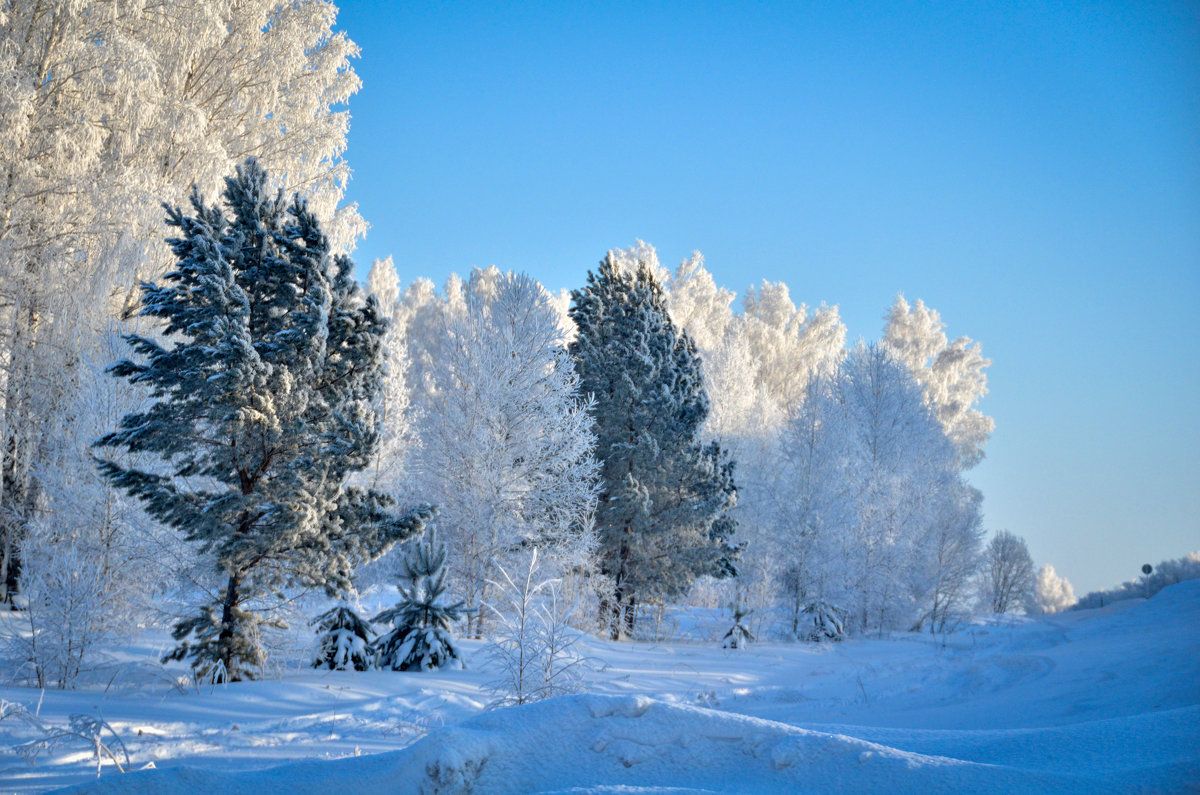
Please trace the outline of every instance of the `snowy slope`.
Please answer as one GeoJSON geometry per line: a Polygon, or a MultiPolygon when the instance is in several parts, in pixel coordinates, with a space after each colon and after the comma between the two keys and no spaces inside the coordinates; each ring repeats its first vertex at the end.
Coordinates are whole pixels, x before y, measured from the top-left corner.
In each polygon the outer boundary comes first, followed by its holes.
{"type": "Polygon", "coordinates": [[[1050,772],[1041,773],[899,751],[844,735],[817,732],[714,710],[666,704],[640,697],[573,696],[523,707],[488,713],[425,738],[406,751],[354,762],[284,767],[253,774],[146,775],[109,779],[91,792],[262,792],[286,786],[291,792],[327,792],[341,781],[353,780],[359,790],[453,793],[478,791],[519,793],[590,790],[603,786],[672,787],[694,792],[835,791],[912,792],[974,789],[1094,791],[1096,783],[1050,772]]]}
{"type": "MultiPolygon", "coordinates": [[[[1150,600],[1036,619],[1008,619],[976,625],[944,640],[917,635],[830,645],[758,644],[743,652],[722,651],[712,643],[615,644],[589,639],[585,650],[600,663],[588,676],[589,694],[485,713],[487,672],[477,646],[468,646],[468,671],[443,674],[302,673],[278,681],[238,684],[186,695],[138,693],[100,700],[98,693],[46,694],[42,718],[99,706],[129,744],[135,767],[154,760],[160,769],[121,776],[109,771],[96,783],[84,751],[33,768],[0,756],[0,790],[33,790],[74,782],[100,792],[328,792],[352,780],[357,791],[435,792],[662,791],[994,791],[1181,792],[1200,780],[1200,580],[1168,588],[1150,600]],[[263,770],[267,764],[334,756],[351,758],[295,763],[263,770]]],[[[0,696],[12,700],[31,693],[8,688],[0,696]]],[[[0,747],[9,728],[0,722],[0,747]]]]}

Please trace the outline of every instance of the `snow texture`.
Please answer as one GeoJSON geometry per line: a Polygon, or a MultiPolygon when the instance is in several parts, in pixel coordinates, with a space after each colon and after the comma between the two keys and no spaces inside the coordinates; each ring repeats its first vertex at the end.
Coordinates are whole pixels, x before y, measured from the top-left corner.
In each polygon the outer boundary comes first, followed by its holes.
{"type": "MultiPolygon", "coordinates": [[[[589,674],[590,695],[568,696],[470,716],[478,672],[408,675],[336,672],[237,685],[164,703],[158,699],[109,700],[105,719],[127,739],[134,768],[143,766],[183,723],[197,736],[186,764],[160,757],[161,769],[92,779],[74,792],[171,793],[330,792],[352,781],[357,792],[465,793],[470,792],[1181,792],[1200,778],[1200,682],[1195,651],[1200,647],[1200,581],[1169,587],[1148,601],[1130,600],[1099,610],[1034,617],[997,616],[937,643],[921,635],[820,645],[759,643],[737,653],[685,642],[655,645],[588,640],[589,653],[603,657],[608,667],[589,674]],[[403,710],[455,720],[400,751],[332,761],[313,761],[317,754],[404,745],[402,731],[380,742],[381,725],[401,729],[403,710]],[[302,762],[267,769],[251,769],[280,756],[279,743],[302,762]],[[342,685],[322,703],[321,681],[342,685]],[[135,735],[135,727],[159,735],[156,744],[135,735]],[[283,716],[288,700],[309,714],[283,716]],[[245,713],[263,711],[257,723],[245,713]]],[[[62,766],[32,768],[0,762],[3,789],[31,790],[64,782],[62,766]]],[[[100,694],[47,693],[41,718],[48,722],[72,704],[96,702],[100,694]]],[[[80,754],[70,781],[83,782],[94,772],[80,754]]]]}

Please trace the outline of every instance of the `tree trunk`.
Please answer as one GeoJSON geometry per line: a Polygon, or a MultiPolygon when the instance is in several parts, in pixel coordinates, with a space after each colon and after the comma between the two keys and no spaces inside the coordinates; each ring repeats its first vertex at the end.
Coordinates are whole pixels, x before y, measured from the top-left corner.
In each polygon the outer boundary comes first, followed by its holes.
{"type": "MultiPolygon", "coordinates": [[[[615,577],[612,605],[608,619],[610,639],[616,641],[622,638],[623,616],[627,594],[625,585],[628,573],[628,561],[630,554],[629,543],[622,545],[618,557],[618,567],[615,577]]],[[[630,534],[631,530],[627,525],[625,533],[630,534]]]]}
{"type": "Polygon", "coordinates": [[[235,609],[238,603],[241,580],[241,574],[229,576],[225,597],[222,607],[221,627],[218,638],[219,659],[224,665],[228,678],[233,681],[240,680],[240,666],[235,665],[238,623],[235,613],[235,609]]]}

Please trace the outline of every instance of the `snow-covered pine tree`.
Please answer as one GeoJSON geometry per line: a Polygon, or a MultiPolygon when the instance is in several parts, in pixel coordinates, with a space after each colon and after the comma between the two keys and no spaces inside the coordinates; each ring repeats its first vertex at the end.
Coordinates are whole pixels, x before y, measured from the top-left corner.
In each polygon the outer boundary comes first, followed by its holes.
{"type": "Polygon", "coordinates": [[[381,637],[376,645],[379,655],[379,666],[398,671],[424,671],[463,667],[460,653],[450,633],[451,624],[459,620],[467,610],[462,602],[445,603],[446,579],[446,546],[438,542],[436,530],[431,528],[421,540],[413,546],[402,565],[402,582],[397,586],[401,594],[401,602],[371,619],[375,623],[391,623],[393,630],[381,637]]]}
{"type": "Polygon", "coordinates": [[[679,597],[700,574],[732,575],[738,550],[730,541],[735,528],[727,514],[736,501],[732,462],[716,443],[705,445],[697,438],[709,410],[698,354],[690,337],[676,328],[669,316],[662,286],[645,262],[633,270],[620,266],[611,252],[595,272],[589,272],[586,287],[573,292],[570,313],[579,331],[570,348],[581,379],[581,391],[594,397],[598,457],[602,461],[600,498],[596,513],[602,572],[612,583],[601,605],[602,621],[614,640],[634,628],[637,600],[646,596],[679,597]]]}
{"type": "Polygon", "coordinates": [[[320,615],[312,622],[319,636],[319,644],[316,658],[312,664],[312,668],[326,668],[332,670],[348,670],[365,671],[370,669],[373,663],[374,651],[371,644],[372,631],[369,624],[349,607],[342,605],[333,608],[320,615]]]}
{"type": "Polygon", "coordinates": [[[804,607],[801,614],[805,617],[803,634],[797,631],[796,636],[810,642],[820,642],[826,640],[842,641],[845,636],[845,617],[843,611],[831,604],[822,600],[818,600],[809,603],[804,607]]]}
{"type": "Polygon", "coordinates": [[[148,514],[213,554],[225,585],[195,617],[178,623],[173,634],[180,644],[167,658],[190,659],[198,672],[222,663],[231,679],[250,678],[265,659],[256,631],[265,598],[288,586],[318,587],[333,595],[349,587],[355,566],[420,531],[432,510],[422,505],[402,516],[390,513],[391,499],[374,491],[344,487],[349,474],[368,466],[378,437],[371,401],[379,386],[383,322],[372,299],[364,300],[346,256],[333,257],[315,215],[298,195],[290,202],[268,188],[266,172],[251,158],[226,183],[224,197],[230,216],[193,192],[194,217],[169,206],[167,222],[181,234],[170,241],[178,265],[158,284],[144,284],[141,314],[164,321],[163,335],[172,345],[134,334],[125,337],[140,361],[123,360],[109,368],[115,376],[147,388],[155,401],[145,410],[125,415],[118,430],[99,439],[95,446],[154,454],[163,461],[153,472],[99,459],[100,471],[117,486],[140,499],[148,514]]]}
{"type": "Polygon", "coordinates": [[[736,603],[731,606],[733,625],[723,637],[722,648],[733,649],[742,649],[755,640],[755,636],[745,624],[745,619],[754,611],[740,603],[736,603]]]}

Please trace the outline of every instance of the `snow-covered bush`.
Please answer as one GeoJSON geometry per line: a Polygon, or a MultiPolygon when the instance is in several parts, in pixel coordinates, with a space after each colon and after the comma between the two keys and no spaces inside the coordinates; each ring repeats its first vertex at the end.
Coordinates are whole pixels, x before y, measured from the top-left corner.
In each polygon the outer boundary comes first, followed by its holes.
{"type": "Polygon", "coordinates": [[[338,606],[327,611],[313,621],[319,636],[319,646],[316,658],[311,665],[315,668],[327,668],[331,670],[348,670],[365,671],[372,667],[374,652],[371,642],[372,631],[368,623],[347,606],[338,606]]]}
{"type": "Polygon", "coordinates": [[[119,599],[107,568],[93,546],[78,539],[62,538],[35,526],[21,544],[21,556],[25,567],[22,583],[25,600],[24,625],[7,639],[12,654],[31,668],[32,678],[38,687],[73,688],[81,673],[95,662],[99,648],[118,636],[122,628],[119,599]]]}
{"type": "Polygon", "coordinates": [[[438,542],[436,531],[431,528],[422,540],[413,545],[402,565],[402,582],[397,586],[401,594],[401,602],[372,619],[376,623],[390,623],[394,628],[378,640],[379,667],[400,671],[424,671],[463,667],[460,653],[450,633],[451,624],[461,619],[466,612],[463,602],[447,604],[445,600],[446,584],[446,546],[438,542]]]}
{"type": "Polygon", "coordinates": [[[803,634],[798,636],[809,642],[819,642],[825,640],[841,641],[845,636],[845,617],[842,610],[826,601],[815,601],[808,604],[802,611],[803,618],[800,623],[800,627],[803,634]]]}
{"type": "Polygon", "coordinates": [[[538,549],[534,548],[529,555],[529,561],[515,581],[502,566],[496,565],[502,579],[491,583],[497,599],[484,605],[497,620],[498,627],[488,647],[488,653],[501,670],[501,677],[491,685],[498,698],[497,705],[522,704],[578,691],[583,659],[573,650],[579,636],[568,623],[573,608],[562,599],[559,579],[539,579],[538,549]]]}
{"type": "Polygon", "coordinates": [[[1074,605],[1077,601],[1072,587],[1069,581],[1056,573],[1053,566],[1047,564],[1040,569],[1036,577],[1034,587],[1037,604],[1042,613],[1054,613],[1063,611],[1074,605]]]}
{"type": "Polygon", "coordinates": [[[1181,558],[1161,562],[1153,568],[1151,573],[1136,580],[1126,582],[1106,590],[1090,592],[1081,598],[1071,609],[1086,609],[1100,607],[1113,602],[1135,598],[1149,598],[1164,588],[1187,580],[1200,579],[1200,551],[1195,551],[1181,558]]]}
{"type": "Polygon", "coordinates": [[[54,727],[47,724],[21,704],[0,699],[0,723],[9,718],[19,720],[38,733],[36,738],[13,747],[12,751],[32,765],[43,752],[52,751],[66,741],[81,741],[90,746],[96,765],[97,779],[106,759],[114,764],[119,772],[124,773],[131,767],[129,753],[123,741],[110,724],[100,717],[86,714],[74,714],[69,716],[67,728],[54,727]],[[117,754],[118,749],[125,761],[123,766],[117,754]]]}

